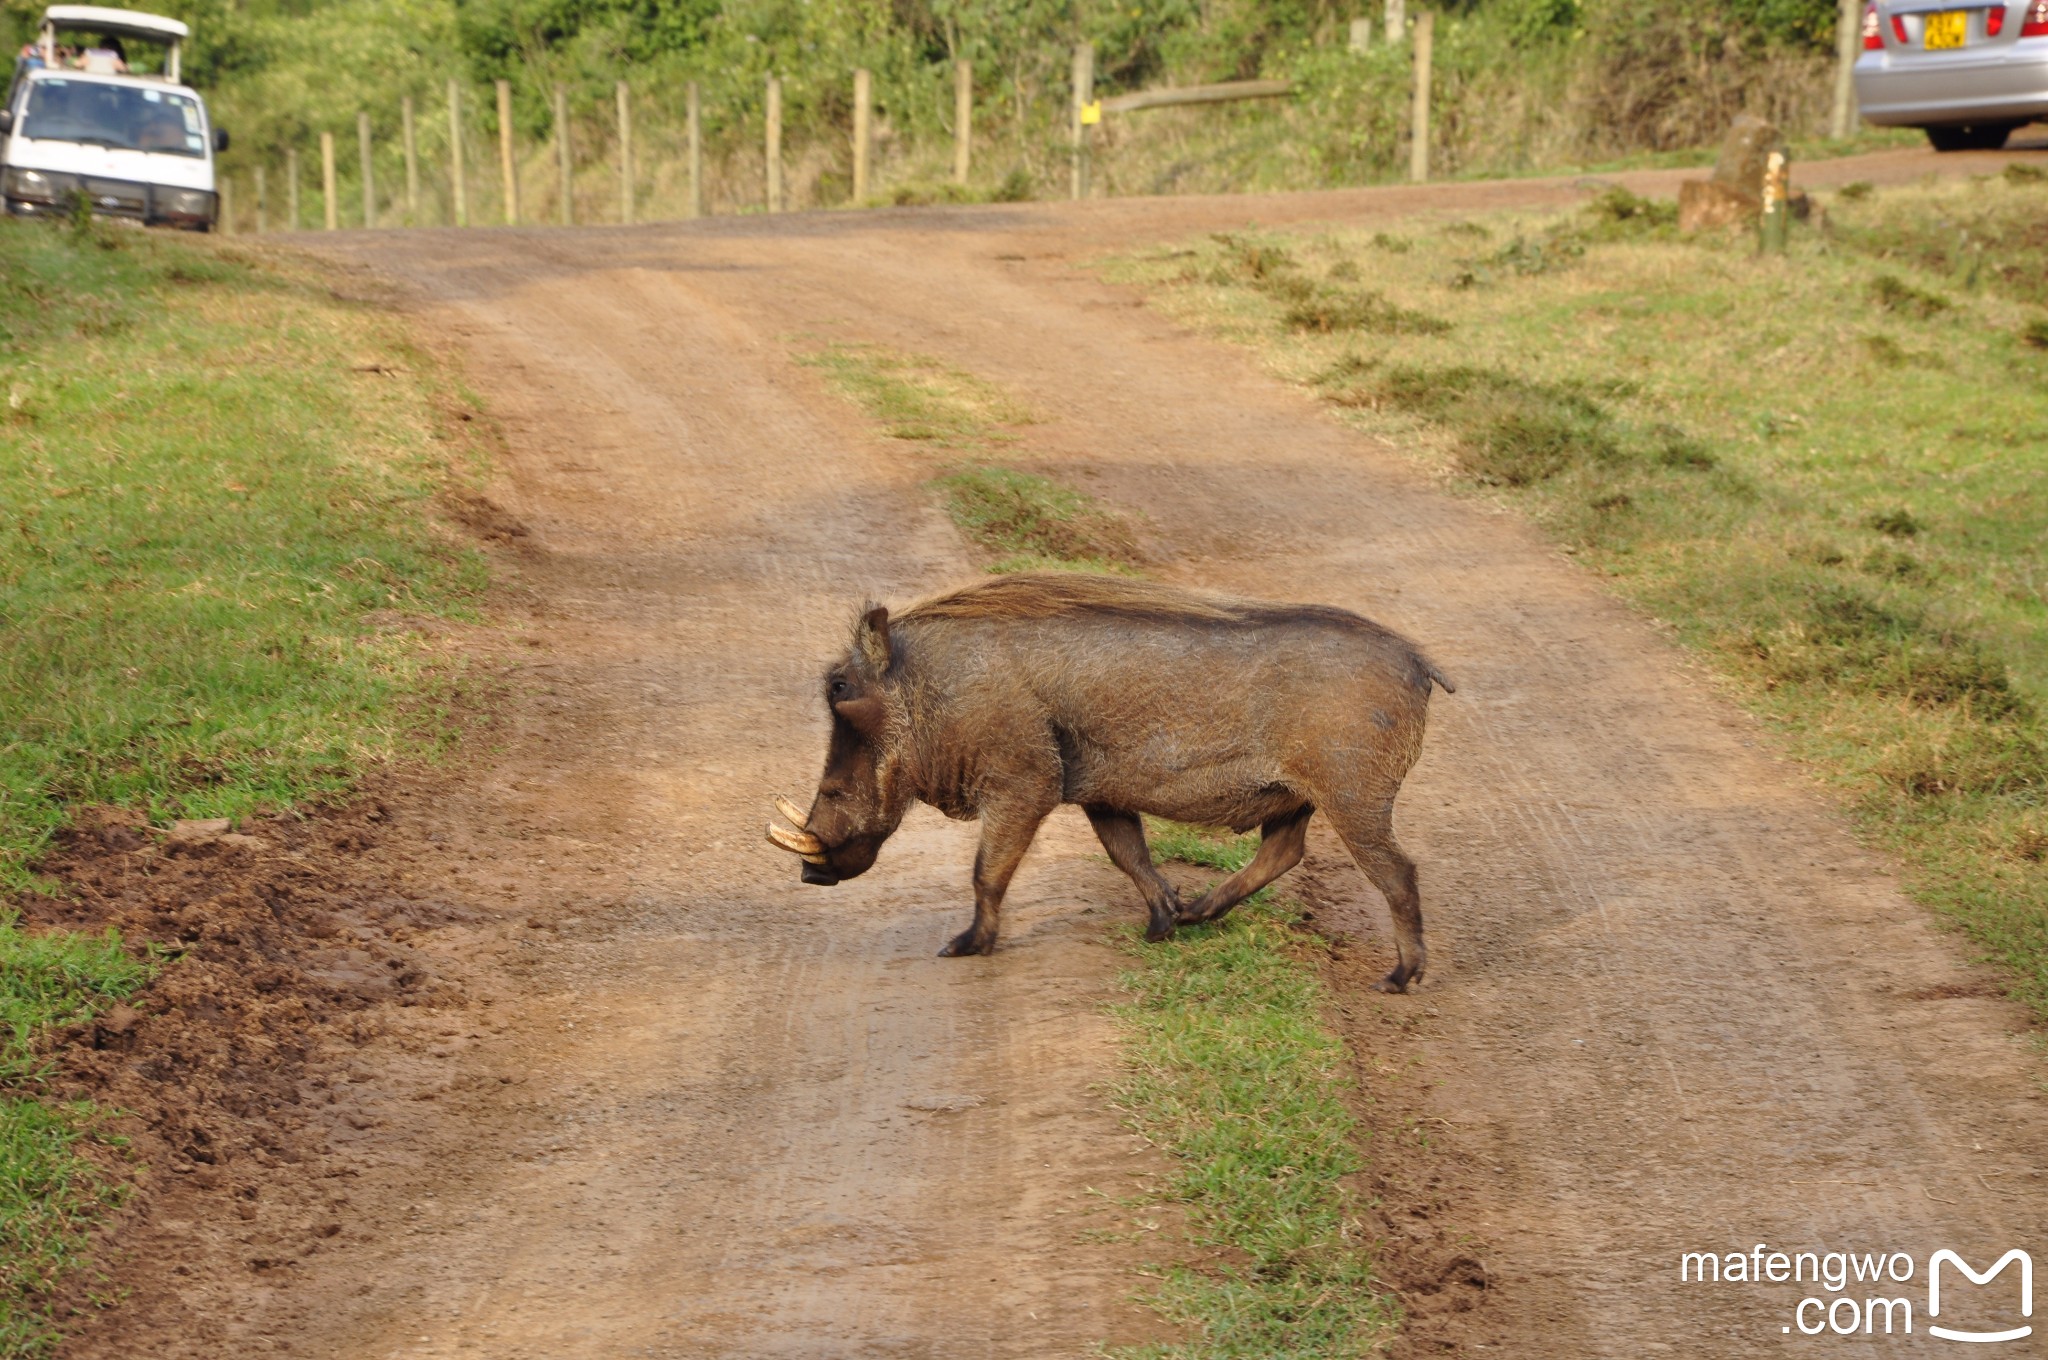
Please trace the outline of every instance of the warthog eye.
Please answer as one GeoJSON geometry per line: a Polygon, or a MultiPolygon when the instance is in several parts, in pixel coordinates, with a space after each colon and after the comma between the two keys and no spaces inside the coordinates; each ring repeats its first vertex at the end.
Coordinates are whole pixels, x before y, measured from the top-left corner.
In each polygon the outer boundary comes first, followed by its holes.
{"type": "Polygon", "coordinates": [[[830,684],[828,691],[828,699],[834,703],[840,702],[852,696],[853,690],[852,686],[842,679],[835,679],[830,684]]]}

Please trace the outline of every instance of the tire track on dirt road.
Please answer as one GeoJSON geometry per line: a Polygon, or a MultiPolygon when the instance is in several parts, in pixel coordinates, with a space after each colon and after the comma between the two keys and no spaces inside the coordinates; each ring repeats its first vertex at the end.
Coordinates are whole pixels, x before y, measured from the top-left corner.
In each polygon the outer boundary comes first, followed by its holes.
{"type": "Polygon", "coordinates": [[[1480,1262],[1484,1300],[1412,1292],[1409,1348],[1555,1356],[1798,1354],[1786,1289],[1676,1287],[1677,1252],[1773,1245],[1967,1251],[2042,1240],[2042,1197],[2025,1169],[2048,1166],[2037,1064],[2015,1038],[2025,1021],[1984,983],[1669,643],[1512,519],[1446,496],[1399,454],[1339,428],[1311,402],[1074,267],[1089,252],[1197,229],[1573,200],[1555,182],[1236,199],[734,220],[624,230],[361,233],[317,244],[394,278],[428,329],[449,337],[506,436],[498,499],[531,528],[531,550],[507,560],[506,618],[522,654],[498,741],[435,802],[398,811],[422,829],[421,864],[484,922],[434,945],[496,977],[491,1033],[453,1062],[505,1081],[389,1103],[384,1124],[350,1145],[348,1222],[331,1247],[277,1278],[170,1281],[204,1325],[123,1334],[98,1354],[386,1356],[1057,1356],[1161,1331],[1126,1300],[1149,1245],[1100,1241],[1115,1216],[1081,1212],[1155,1167],[1094,1089],[1116,1071],[1102,1006],[1116,965],[1105,929],[1138,909],[1070,809],[1052,821],[1012,892],[1002,951],[986,961],[930,958],[964,915],[973,830],[914,814],[872,875],[828,892],[798,888],[786,858],[757,843],[767,794],[812,778],[823,746],[814,677],[864,594],[901,602],[973,571],[922,485],[928,456],[878,439],[792,354],[840,338],[926,352],[1009,388],[1042,416],[1009,452],[1146,516],[1169,579],[1358,608],[1421,640],[1457,676],[1400,809],[1432,922],[1433,978],[1416,996],[1371,1000],[1347,984],[1385,968],[1384,908],[1319,827],[1297,886],[1342,938],[1340,1009],[1384,1117],[1377,1162],[1417,1182],[1385,1206],[1423,1263],[1480,1262]],[[490,892],[452,876],[465,853],[487,862],[490,892]],[[1446,1132],[1419,1152],[1398,1126],[1411,1119],[1446,1132]]]}

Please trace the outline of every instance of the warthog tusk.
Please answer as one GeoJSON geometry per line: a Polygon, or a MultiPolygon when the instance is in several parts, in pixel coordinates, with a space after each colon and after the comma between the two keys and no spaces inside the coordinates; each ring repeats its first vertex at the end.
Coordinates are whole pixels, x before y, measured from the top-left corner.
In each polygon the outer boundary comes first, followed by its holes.
{"type": "Polygon", "coordinates": [[[774,844],[781,848],[821,863],[825,847],[815,836],[805,832],[791,831],[773,823],[767,825],[768,838],[774,844]]]}
{"type": "Polygon", "coordinates": [[[774,799],[775,805],[780,813],[799,831],[807,831],[807,816],[804,811],[784,796],[777,795],[774,799]]]}

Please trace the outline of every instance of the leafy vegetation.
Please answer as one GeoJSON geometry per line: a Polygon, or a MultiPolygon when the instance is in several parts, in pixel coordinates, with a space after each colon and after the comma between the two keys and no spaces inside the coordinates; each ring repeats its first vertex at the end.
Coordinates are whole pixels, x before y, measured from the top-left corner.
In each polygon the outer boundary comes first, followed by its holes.
{"type": "MultiPolygon", "coordinates": [[[[1392,1300],[1376,1288],[1344,1177],[1362,1168],[1361,1131],[1343,1100],[1349,1085],[1342,1043],[1320,1023],[1324,997],[1315,964],[1317,938],[1294,929],[1295,910],[1273,901],[1269,890],[1251,898],[1218,924],[1185,928],[1163,944],[1141,944],[1134,929],[1124,942],[1136,964],[1119,979],[1129,999],[1114,1009],[1126,1030],[1126,1075],[1113,1096],[1133,1126],[1169,1156],[1175,1171],[1158,1198],[1186,1207],[1193,1245],[1215,1253],[1208,1263],[1160,1266],[1151,1304],[1194,1335],[1189,1342],[1117,1352],[1133,1360],[1287,1356],[1321,1360],[1380,1353],[1397,1319],[1392,1300]]],[[[1256,837],[1229,837],[1157,821],[1148,827],[1155,854],[1228,873],[1242,867],[1256,850],[1256,837]]]]}
{"type": "MultiPolygon", "coordinates": [[[[1410,70],[1407,46],[1378,40],[1363,54],[1347,50],[1350,8],[1325,0],[1144,0],[1114,7],[1039,0],[815,0],[174,0],[157,6],[195,25],[188,70],[237,140],[225,162],[249,204],[253,166],[268,170],[273,223],[282,215],[284,151],[296,147],[305,179],[304,221],[318,223],[317,134],[337,134],[345,221],[361,201],[352,136],[358,112],[370,115],[384,219],[451,220],[446,79],[461,81],[471,221],[503,220],[492,151],[499,131],[490,81],[510,82],[527,217],[547,222],[557,215],[553,88],[566,91],[578,214],[605,221],[617,210],[614,82],[627,77],[638,92],[639,197],[645,212],[680,214],[682,88],[700,86],[712,203],[724,212],[763,206],[762,141],[766,77],[781,78],[789,201],[802,208],[850,203],[850,72],[871,70],[877,104],[875,201],[1018,198],[1064,192],[1071,45],[1095,43],[1099,91],[1110,95],[1155,85],[1259,77],[1294,80],[1294,100],[1111,116],[1095,136],[1095,181],[1108,193],[1306,188],[1395,178],[1405,169],[1410,70]],[[973,66],[978,155],[971,185],[949,186],[953,63],[973,66]],[[412,99],[422,164],[422,204],[402,205],[401,100],[412,99]]],[[[1818,0],[1724,0],[1672,10],[1608,0],[1463,0],[1438,16],[1433,159],[1440,175],[1513,173],[1709,146],[1736,111],[1762,112],[1802,136],[1826,119],[1835,8],[1818,0]]],[[[43,0],[0,0],[17,41],[43,0]]]]}
{"type": "MultiPolygon", "coordinates": [[[[0,468],[0,764],[0,890],[34,891],[33,857],[80,804],[123,804],[160,816],[240,815],[338,791],[376,759],[429,748],[446,726],[434,703],[448,686],[405,619],[462,612],[483,578],[477,557],[433,529],[425,503],[452,471],[429,364],[386,319],[340,300],[322,283],[226,250],[80,220],[68,227],[0,220],[0,374],[7,453],[0,468]]],[[[49,1101],[41,1092],[42,1052],[50,1034],[138,991],[157,966],[113,937],[25,931],[10,912],[0,916],[0,1355],[40,1355],[55,1339],[38,1307],[56,1281],[78,1264],[96,1216],[123,1191],[80,1153],[80,1141],[101,1139],[90,1105],[49,1101]]]]}
{"type": "Polygon", "coordinates": [[[2023,175],[1841,196],[1829,205],[1830,235],[1802,231],[1785,261],[1756,257],[1752,242],[1723,235],[1677,238],[1662,211],[1607,198],[1569,217],[1489,217],[1486,234],[1334,232],[1188,243],[1113,264],[1119,277],[1152,285],[1173,314],[1250,346],[1357,426],[1411,448],[1456,486],[1517,504],[1619,590],[1674,626],[1849,804],[1870,836],[1900,854],[1911,889],[2012,970],[2014,991],[2048,1015],[2048,582],[2040,550],[2048,531],[2048,353],[2028,340],[2043,320],[2033,281],[2048,277],[2048,185],[2023,175]],[[1395,304],[1447,320],[1446,336],[1308,332],[1289,324],[1286,303],[1241,264],[1249,253],[1307,276],[1343,271],[1395,304]],[[1468,280],[1476,245],[1503,239],[1576,247],[1543,270],[1498,269],[1479,287],[1468,280]],[[1952,249],[1965,223],[1986,251],[1952,249]]]}

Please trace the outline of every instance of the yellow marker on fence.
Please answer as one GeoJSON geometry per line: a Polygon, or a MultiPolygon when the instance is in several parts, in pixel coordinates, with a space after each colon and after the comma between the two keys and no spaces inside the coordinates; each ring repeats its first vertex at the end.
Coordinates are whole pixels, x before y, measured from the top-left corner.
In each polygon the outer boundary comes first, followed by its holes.
{"type": "Polygon", "coordinates": [[[1080,111],[1080,121],[1083,126],[1092,126],[1099,125],[1102,120],[1102,103],[1099,99],[1083,105],[1080,111]]]}

